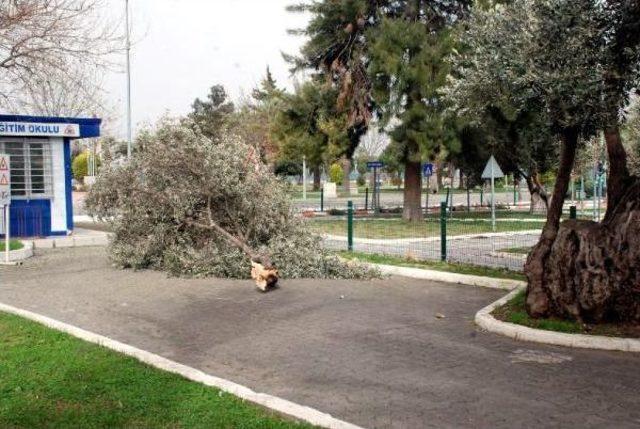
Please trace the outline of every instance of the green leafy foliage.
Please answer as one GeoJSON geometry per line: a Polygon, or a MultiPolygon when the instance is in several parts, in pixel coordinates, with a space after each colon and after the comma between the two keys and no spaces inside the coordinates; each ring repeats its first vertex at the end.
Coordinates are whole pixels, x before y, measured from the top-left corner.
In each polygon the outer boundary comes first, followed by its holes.
{"type": "MultiPolygon", "coordinates": [[[[74,179],[81,181],[88,175],[88,164],[90,155],[91,154],[87,151],[81,153],[75,157],[72,163],[72,171],[74,179]]],[[[100,157],[96,155],[96,166],[100,168],[101,162],[100,157]]]]}
{"type": "Polygon", "coordinates": [[[330,166],[329,173],[329,177],[331,182],[340,185],[343,183],[344,178],[344,174],[343,169],[341,165],[337,163],[335,163],[330,166]]]}
{"type": "Polygon", "coordinates": [[[210,91],[205,100],[197,98],[192,105],[192,111],[189,116],[193,123],[197,125],[203,134],[213,139],[218,138],[220,134],[229,121],[234,110],[234,104],[228,100],[228,96],[225,88],[221,85],[215,85],[210,88],[210,91]]]}

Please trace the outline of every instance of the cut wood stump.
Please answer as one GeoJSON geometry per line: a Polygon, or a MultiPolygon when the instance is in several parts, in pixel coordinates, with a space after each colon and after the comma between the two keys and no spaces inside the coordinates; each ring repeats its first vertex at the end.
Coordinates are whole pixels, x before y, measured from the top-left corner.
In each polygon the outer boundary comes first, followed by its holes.
{"type": "Polygon", "coordinates": [[[275,287],[278,281],[278,273],[277,269],[273,268],[266,268],[261,264],[257,262],[252,261],[252,265],[251,276],[255,280],[257,288],[264,292],[268,291],[271,288],[275,287]]]}

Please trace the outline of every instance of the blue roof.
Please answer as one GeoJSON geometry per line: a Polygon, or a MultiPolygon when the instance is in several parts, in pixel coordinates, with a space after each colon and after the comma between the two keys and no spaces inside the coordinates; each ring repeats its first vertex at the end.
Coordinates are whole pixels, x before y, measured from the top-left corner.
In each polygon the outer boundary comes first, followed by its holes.
{"type": "Polygon", "coordinates": [[[85,138],[100,137],[100,126],[103,120],[99,118],[84,118],[62,117],[53,117],[24,115],[8,115],[0,114],[0,122],[21,122],[30,123],[73,124],[78,124],[80,129],[80,137],[72,137],[75,138],[85,138]]]}

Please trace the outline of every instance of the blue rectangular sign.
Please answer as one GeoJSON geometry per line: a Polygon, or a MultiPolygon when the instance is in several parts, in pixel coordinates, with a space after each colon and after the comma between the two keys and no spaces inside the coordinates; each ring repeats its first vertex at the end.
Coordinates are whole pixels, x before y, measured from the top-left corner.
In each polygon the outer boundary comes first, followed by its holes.
{"type": "Polygon", "coordinates": [[[424,176],[429,177],[433,175],[434,167],[434,165],[430,163],[428,163],[423,165],[423,174],[424,176]]]}
{"type": "Polygon", "coordinates": [[[367,165],[368,169],[381,168],[384,166],[384,163],[380,161],[376,161],[372,162],[368,162],[367,165]]]}

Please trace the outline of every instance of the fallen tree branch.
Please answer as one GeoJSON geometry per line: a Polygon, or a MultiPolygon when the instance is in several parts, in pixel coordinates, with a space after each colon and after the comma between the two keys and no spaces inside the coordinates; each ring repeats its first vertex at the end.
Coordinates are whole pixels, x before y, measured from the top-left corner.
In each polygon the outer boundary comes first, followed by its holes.
{"type": "Polygon", "coordinates": [[[269,256],[255,251],[245,242],[227,231],[219,225],[209,216],[209,224],[204,224],[190,220],[185,221],[188,225],[203,229],[217,232],[228,242],[242,251],[250,258],[252,267],[251,276],[256,282],[257,287],[263,291],[266,291],[277,284],[278,280],[278,271],[274,266],[269,256]]]}

